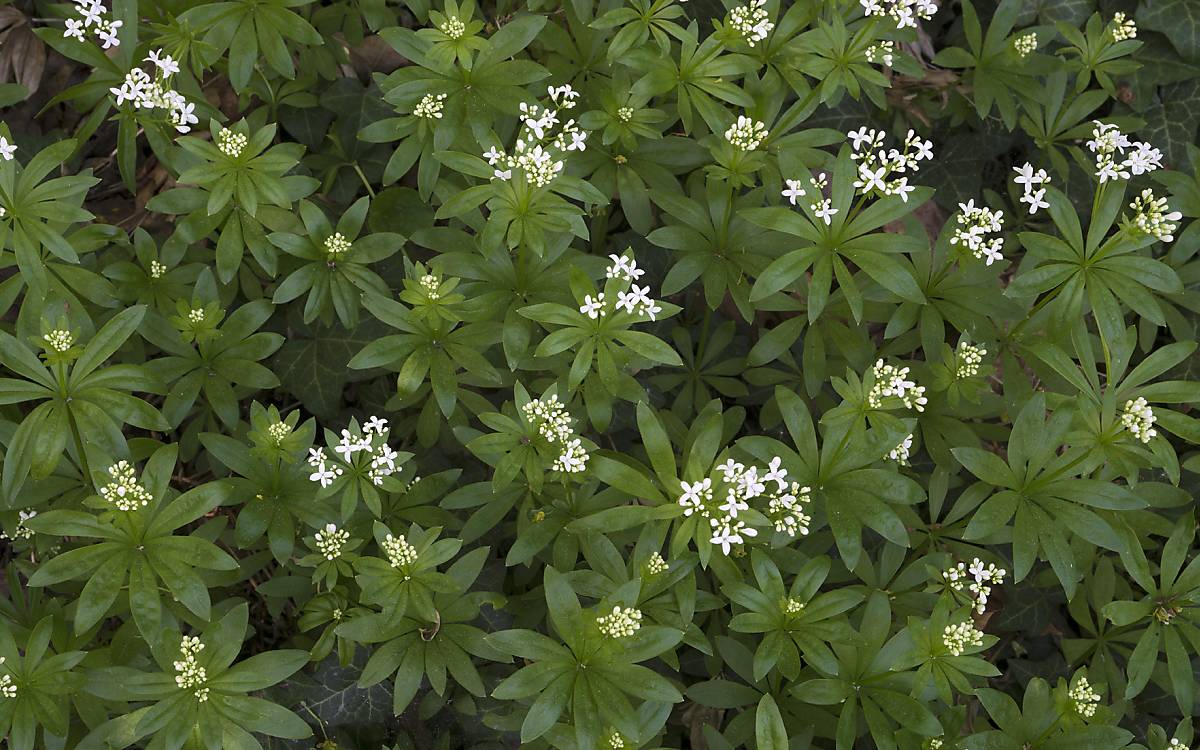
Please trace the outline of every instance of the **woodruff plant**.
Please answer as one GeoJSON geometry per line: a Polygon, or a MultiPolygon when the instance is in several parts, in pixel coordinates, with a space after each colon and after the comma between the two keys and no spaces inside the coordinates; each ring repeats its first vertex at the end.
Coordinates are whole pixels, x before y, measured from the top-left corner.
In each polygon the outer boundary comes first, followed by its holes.
{"type": "Polygon", "coordinates": [[[1200,557],[1193,498],[1200,487],[1199,354],[1200,252],[1200,7],[1184,0],[398,0],[180,0],[175,3],[13,0],[0,8],[0,745],[17,750],[198,750],[458,748],[848,750],[1186,749],[1192,745],[1200,646],[1200,557]]]}

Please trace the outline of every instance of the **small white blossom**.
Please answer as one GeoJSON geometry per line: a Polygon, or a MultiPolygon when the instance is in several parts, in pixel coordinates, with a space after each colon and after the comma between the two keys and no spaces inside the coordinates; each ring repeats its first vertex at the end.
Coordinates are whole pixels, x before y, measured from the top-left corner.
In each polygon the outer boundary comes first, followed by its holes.
{"type": "Polygon", "coordinates": [[[343,529],[339,529],[335,524],[329,523],[322,529],[317,531],[315,535],[315,542],[318,552],[330,561],[340,557],[343,548],[350,538],[349,532],[343,529]]]}
{"type": "MultiPolygon", "coordinates": [[[[0,675],[0,698],[7,699],[11,699],[16,697],[18,690],[10,674],[5,673],[0,675]]],[[[6,660],[4,656],[0,656],[0,666],[1,668],[6,660]]]]}
{"type": "Polygon", "coordinates": [[[907,465],[914,436],[913,434],[909,434],[894,448],[888,454],[888,458],[902,465],[907,465]]]}
{"type": "Polygon", "coordinates": [[[10,143],[4,136],[0,135],[0,157],[5,161],[12,161],[17,150],[17,147],[15,143],[10,143]]]}
{"type": "Polygon", "coordinates": [[[58,329],[49,332],[43,335],[43,339],[48,349],[61,353],[65,353],[73,346],[74,340],[72,333],[68,330],[62,329],[58,329]]]}
{"type": "Polygon", "coordinates": [[[669,565],[663,557],[657,552],[653,552],[644,565],[645,572],[651,576],[657,575],[667,571],[669,569],[669,565]]]}
{"type": "Polygon", "coordinates": [[[906,367],[900,368],[886,363],[880,358],[871,370],[875,380],[868,394],[868,405],[874,409],[886,408],[885,399],[896,398],[907,408],[922,412],[928,400],[924,395],[926,389],[908,378],[910,368],[906,367]]]}
{"type": "Polygon", "coordinates": [[[456,16],[451,16],[437,28],[451,40],[458,40],[465,34],[466,27],[463,21],[456,16]]]}
{"type": "Polygon", "coordinates": [[[568,473],[579,473],[585,470],[589,455],[581,443],[581,439],[575,438],[564,444],[561,453],[552,465],[553,470],[568,473]]]}
{"type": "Polygon", "coordinates": [[[867,48],[864,53],[868,62],[874,63],[878,61],[882,62],[886,66],[891,67],[894,61],[895,43],[890,40],[884,40],[867,48]]]}
{"type": "Polygon", "coordinates": [[[181,641],[180,650],[180,659],[174,662],[173,666],[176,671],[175,681],[178,687],[185,690],[191,690],[200,703],[207,701],[209,696],[209,690],[205,685],[207,678],[206,669],[198,663],[197,657],[205,647],[198,637],[192,637],[184,636],[181,641]]]}
{"type": "Polygon", "coordinates": [[[781,191],[781,195],[787,198],[793,206],[797,205],[797,199],[806,195],[806,191],[802,186],[802,181],[793,179],[785,179],[786,189],[781,191]]]}
{"type": "Polygon", "coordinates": [[[943,633],[943,643],[952,656],[960,656],[969,649],[978,647],[983,645],[983,633],[976,628],[971,620],[966,620],[960,623],[946,626],[943,633]]]}
{"type": "Polygon", "coordinates": [[[1156,198],[1152,189],[1146,189],[1128,206],[1135,212],[1131,223],[1136,230],[1144,234],[1154,236],[1157,240],[1165,242],[1172,242],[1174,238],[1173,233],[1178,226],[1174,223],[1182,219],[1182,214],[1178,211],[1170,211],[1165,198],[1156,198]]]}
{"type": "Polygon", "coordinates": [[[1038,37],[1036,32],[1030,32],[1014,38],[1012,43],[1014,50],[1019,57],[1024,58],[1038,49],[1038,37]]]}
{"type": "Polygon", "coordinates": [[[138,482],[134,468],[126,460],[121,460],[108,468],[108,473],[111,479],[109,483],[100,489],[100,494],[104,500],[113,505],[120,511],[131,511],[147,506],[153,497],[149,491],[138,482]]]}
{"type": "Polygon", "coordinates": [[[865,15],[870,16],[890,16],[896,24],[897,29],[902,29],[907,27],[916,28],[918,20],[929,20],[937,11],[939,6],[932,0],[859,0],[865,15]]]}
{"type": "Polygon", "coordinates": [[[744,115],[739,115],[738,119],[728,128],[724,135],[725,139],[736,148],[743,151],[752,151],[757,149],[769,134],[765,123],[754,120],[744,115]]]}
{"type": "Polygon", "coordinates": [[[601,292],[594,297],[591,294],[585,295],[584,304],[579,307],[579,312],[594,320],[604,316],[605,314],[605,294],[601,292]]]}
{"type": "Polygon", "coordinates": [[[961,562],[942,573],[943,580],[955,591],[966,591],[970,596],[972,609],[981,615],[986,609],[986,605],[992,590],[992,585],[1001,585],[1008,571],[991,564],[985,564],[979,558],[975,558],[969,566],[961,562]]]}
{"type": "Polygon", "coordinates": [[[985,259],[985,265],[989,266],[994,262],[1003,259],[1002,251],[1004,242],[1003,237],[990,237],[986,235],[1000,233],[1003,222],[1003,212],[981,206],[976,208],[973,199],[959,205],[960,212],[957,217],[957,225],[950,241],[952,245],[962,245],[977,259],[985,259]]]}
{"type": "Polygon", "coordinates": [[[1041,188],[1034,191],[1028,191],[1020,198],[1020,202],[1029,205],[1029,215],[1035,214],[1038,210],[1049,207],[1049,203],[1044,199],[1047,192],[1045,188],[1041,188]]]}
{"type": "Polygon", "coordinates": [[[1100,694],[1094,691],[1086,677],[1080,676],[1068,692],[1068,697],[1073,701],[1075,710],[1083,718],[1092,718],[1095,714],[1101,698],[1100,694]]]}
{"type": "Polygon", "coordinates": [[[1111,23],[1111,36],[1114,42],[1119,42],[1136,38],[1137,34],[1137,26],[1133,19],[1127,18],[1125,13],[1121,12],[1115,13],[1111,23]]]}
{"type": "Polygon", "coordinates": [[[439,119],[443,118],[444,101],[446,98],[446,94],[425,94],[421,100],[414,109],[413,115],[419,118],[430,119],[439,119]]]}
{"type": "Polygon", "coordinates": [[[243,150],[248,143],[248,139],[246,135],[231,130],[224,127],[218,134],[218,149],[226,155],[232,158],[236,158],[240,156],[243,150]]]}
{"type": "Polygon", "coordinates": [[[1137,399],[1126,401],[1121,417],[1121,423],[1136,439],[1145,444],[1157,435],[1157,431],[1153,428],[1156,418],[1151,408],[1145,398],[1139,396],[1137,399]]]}
{"type": "Polygon", "coordinates": [[[746,5],[733,8],[730,12],[729,18],[731,27],[739,33],[750,47],[754,47],[758,42],[765,40],[774,28],[774,24],[769,20],[769,15],[765,8],[766,0],[750,0],[746,5]]]}
{"type": "Polygon", "coordinates": [[[818,201],[810,205],[810,208],[816,217],[821,219],[827,227],[831,225],[832,217],[838,213],[838,209],[832,207],[832,199],[826,198],[818,201]]]}
{"type": "Polygon", "coordinates": [[[610,613],[595,619],[601,633],[608,638],[615,639],[632,636],[641,626],[642,613],[634,608],[622,608],[615,605],[610,613]]]}
{"type": "Polygon", "coordinates": [[[391,568],[400,568],[413,565],[419,557],[416,548],[408,542],[404,535],[394,536],[389,533],[385,538],[382,546],[391,568]]]}
{"type": "Polygon", "coordinates": [[[973,345],[964,339],[960,341],[956,350],[956,361],[955,376],[960,379],[972,377],[978,374],[979,366],[987,352],[985,348],[973,345]]]}

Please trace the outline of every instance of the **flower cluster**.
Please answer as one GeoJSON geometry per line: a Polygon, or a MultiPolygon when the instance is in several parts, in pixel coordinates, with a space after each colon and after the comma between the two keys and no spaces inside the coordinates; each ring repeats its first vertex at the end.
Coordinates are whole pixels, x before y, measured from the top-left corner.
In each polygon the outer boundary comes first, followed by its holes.
{"type": "Polygon", "coordinates": [[[79,17],[66,19],[65,24],[64,38],[73,38],[83,42],[87,33],[94,34],[101,44],[102,48],[106,50],[120,45],[120,40],[117,35],[118,31],[123,25],[123,21],[110,18],[108,8],[96,0],[74,0],[75,10],[79,17]]]}
{"type": "Polygon", "coordinates": [[[1093,138],[1086,143],[1089,150],[1096,155],[1096,175],[1101,183],[1119,179],[1129,179],[1131,175],[1139,175],[1151,172],[1162,167],[1162,152],[1145,142],[1131,142],[1116,125],[1093,121],[1093,138]]]}
{"type": "Polygon", "coordinates": [[[725,139],[736,148],[747,152],[756,150],[769,135],[765,123],[753,119],[744,115],[739,115],[736,121],[728,128],[724,134],[725,139]]]}
{"type": "Polygon", "coordinates": [[[1014,179],[1015,184],[1022,186],[1024,192],[1019,202],[1029,204],[1029,214],[1033,215],[1040,209],[1049,207],[1049,203],[1045,201],[1046,187],[1039,187],[1052,181],[1045,169],[1039,169],[1035,172],[1031,164],[1027,162],[1020,167],[1012,168],[1018,174],[1014,179]]]}
{"type": "Polygon", "coordinates": [[[329,263],[335,263],[343,259],[352,247],[352,243],[348,240],[339,232],[335,232],[324,240],[323,246],[326,253],[326,258],[329,263]]]}
{"type": "Polygon", "coordinates": [[[456,16],[450,16],[441,24],[436,28],[452,40],[456,40],[461,38],[466,30],[466,26],[464,22],[456,16]]]}
{"type": "Polygon", "coordinates": [[[581,130],[573,118],[561,124],[558,118],[559,109],[574,109],[579,94],[568,84],[560,87],[549,87],[548,91],[553,107],[522,102],[519,107],[522,129],[512,154],[497,149],[493,146],[483,155],[494,169],[492,178],[506,181],[512,179],[514,170],[521,172],[529,183],[538,188],[548,184],[563,171],[565,164],[564,156],[569,152],[586,150],[587,133],[581,130]]]}
{"type": "Polygon", "coordinates": [[[853,185],[861,195],[866,196],[873,193],[883,195],[898,195],[906,203],[909,195],[915,188],[908,184],[908,177],[903,173],[919,171],[921,161],[933,158],[932,141],[924,140],[910,128],[905,137],[903,150],[883,148],[885,135],[882,131],[861,127],[857,130],[847,133],[852,149],[851,158],[858,163],[858,175],[853,185]]]}
{"type": "Polygon", "coordinates": [[[894,448],[888,454],[888,458],[902,465],[907,465],[914,436],[913,434],[909,434],[894,448]]]}
{"type": "Polygon", "coordinates": [[[713,533],[709,543],[721,546],[723,554],[729,555],[732,545],[743,545],[746,537],[755,537],[759,532],[738,515],[751,509],[749,501],[765,497],[765,506],[762,510],[775,530],[792,536],[808,534],[811,519],[803,510],[810,501],[811,488],[786,481],[787,470],[781,467],[782,459],[774,456],[766,470],[744,465],[731,459],[717,467],[719,494],[714,488],[713,476],[693,483],[680,481],[682,493],[678,499],[686,517],[695,514],[708,520],[713,533]]]}
{"type": "Polygon", "coordinates": [[[943,572],[943,578],[954,592],[966,590],[970,594],[972,607],[980,615],[985,611],[987,602],[992,590],[992,586],[1002,584],[1007,571],[990,563],[986,565],[978,558],[974,558],[970,566],[960,562],[955,566],[943,572]]]}
{"type": "Polygon", "coordinates": [[[428,119],[441,119],[443,116],[444,102],[447,97],[444,93],[435,95],[427,92],[413,110],[413,115],[419,118],[428,119]]]}
{"type": "Polygon", "coordinates": [[[10,537],[7,532],[0,530],[0,540],[10,538],[17,540],[26,540],[32,538],[35,532],[30,528],[25,525],[25,522],[37,516],[37,512],[33,510],[20,510],[18,513],[18,522],[10,537]]]}
{"type": "MultiPolygon", "coordinates": [[[[17,688],[13,681],[12,676],[7,673],[0,675],[0,697],[7,699],[15,698],[17,694],[17,688]]],[[[0,666],[2,666],[6,660],[4,656],[0,656],[0,666]]]]}
{"type": "Polygon", "coordinates": [[[791,615],[798,614],[805,609],[805,603],[795,598],[787,598],[783,603],[783,610],[785,614],[791,615]]]}
{"type": "Polygon", "coordinates": [[[1095,715],[1097,707],[1101,699],[1100,694],[1093,689],[1086,677],[1080,676],[1068,692],[1069,699],[1073,701],[1075,710],[1082,718],[1091,718],[1095,715]]]}
{"type": "Polygon", "coordinates": [[[1143,234],[1154,236],[1158,240],[1164,242],[1172,242],[1174,238],[1173,233],[1178,226],[1172,222],[1178,222],[1182,217],[1181,211],[1170,211],[1165,198],[1156,198],[1151,189],[1146,189],[1128,206],[1135,212],[1130,225],[1143,234]]]}
{"type": "Polygon", "coordinates": [[[637,265],[631,253],[627,251],[623,255],[610,254],[611,265],[606,268],[606,278],[629,284],[627,289],[608,289],[616,292],[616,304],[610,309],[606,292],[585,295],[583,304],[577,309],[593,321],[605,317],[611,312],[622,310],[631,315],[645,316],[653,321],[663,308],[650,295],[650,285],[639,287],[636,282],[646,272],[637,265]]]}
{"type": "Polygon", "coordinates": [[[952,245],[962,245],[977,259],[985,259],[985,265],[990,266],[994,261],[1003,260],[1002,252],[1004,239],[998,236],[989,237],[988,234],[997,234],[1001,231],[1003,223],[1003,211],[995,211],[983,206],[976,207],[973,198],[966,203],[960,203],[956,227],[950,241],[952,245]]]}
{"type": "Polygon", "coordinates": [[[267,428],[267,433],[270,440],[277,446],[283,442],[292,432],[293,428],[285,422],[281,421],[277,421],[267,428]]]}
{"type": "Polygon", "coordinates": [[[932,0],[859,0],[865,15],[870,16],[890,16],[895,22],[898,30],[908,27],[917,28],[917,19],[928,20],[938,11],[938,5],[932,0]]]}
{"type": "Polygon", "coordinates": [[[152,110],[157,109],[166,110],[169,123],[180,133],[189,133],[192,125],[199,122],[194,112],[195,104],[189,102],[169,85],[172,76],[179,72],[179,64],[169,55],[162,55],[162,50],[152,51],[144,61],[153,63],[156,72],[153,77],[141,68],[134,68],[129,71],[120,87],[113,87],[108,90],[115,96],[118,108],[126,102],[131,102],[136,109],[152,110]]]}
{"type": "Polygon", "coordinates": [[[942,638],[944,646],[948,649],[952,656],[960,656],[970,648],[982,646],[984,634],[976,628],[971,620],[966,620],[955,625],[947,625],[944,630],[942,638]]]}
{"type": "Polygon", "coordinates": [[[614,750],[621,750],[626,747],[624,739],[620,732],[614,730],[607,734],[608,747],[614,750]]]}
{"type": "Polygon", "coordinates": [[[161,277],[167,270],[167,266],[164,264],[156,260],[152,260],[150,263],[149,272],[150,278],[155,279],[161,278],[161,277]]]}
{"type": "Polygon", "coordinates": [[[637,609],[614,606],[610,614],[595,619],[601,633],[607,637],[614,639],[632,636],[641,626],[642,613],[637,609]]]}
{"type": "Polygon", "coordinates": [[[100,493],[103,499],[122,511],[132,511],[145,506],[153,499],[151,493],[138,482],[134,468],[126,460],[122,460],[108,468],[108,473],[112,481],[100,489],[100,493]]]}
{"type": "Polygon", "coordinates": [[[394,536],[388,532],[383,542],[382,546],[391,568],[399,568],[411,565],[417,561],[418,555],[416,548],[406,540],[405,535],[394,536]]]}
{"type": "Polygon", "coordinates": [[[1177,738],[1172,738],[1167,746],[1171,750],[1190,750],[1189,746],[1188,746],[1182,742],[1177,738]]]}
{"type": "Polygon", "coordinates": [[[558,399],[555,393],[544,400],[534,399],[526,403],[522,408],[525,419],[549,444],[559,446],[560,451],[552,465],[553,470],[565,473],[579,473],[585,470],[589,456],[580,439],[572,434],[572,418],[566,408],[558,399]]]}
{"type": "Polygon", "coordinates": [[[1147,443],[1158,434],[1153,427],[1156,419],[1152,409],[1143,396],[1133,400],[1127,400],[1121,415],[1121,423],[1135,438],[1143,443],[1147,443]]]}
{"type": "MultiPolygon", "coordinates": [[[[832,199],[822,197],[822,192],[828,185],[828,177],[823,171],[817,178],[810,177],[809,182],[818,197],[808,206],[815,216],[823,221],[826,226],[830,225],[834,215],[838,213],[838,209],[832,207],[832,199]]],[[[780,193],[794,206],[798,205],[798,199],[808,195],[801,179],[785,179],[786,188],[780,193]]]]}
{"type": "Polygon", "coordinates": [[[62,329],[57,329],[43,335],[43,339],[47,348],[56,352],[63,353],[67,352],[73,345],[74,341],[72,333],[68,330],[62,329]]]}
{"type": "Polygon", "coordinates": [[[1137,26],[1133,19],[1127,18],[1125,13],[1121,12],[1116,12],[1111,22],[1111,35],[1114,42],[1119,42],[1136,38],[1137,34],[1137,26]]]}
{"type": "Polygon", "coordinates": [[[865,56],[868,62],[874,63],[878,61],[889,67],[893,66],[895,47],[894,41],[889,40],[883,40],[876,44],[872,45],[865,50],[865,56]]]}
{"type": "Polygon", "coordinates": [[[205,647],[198,637],[183,636],[180,647],[180,659],[173,664],[176,671],[175,682],[179,688],[193,691],[195,696],[201,703],[208,700],[209,690],[205,685],[207,678],[206,669],[198,663],[197,656],[205,647]]]}
{"type": "Polygon", "coordinates": [[[320,484],[323,488],[329,486],[349,468],[355,473],[364,473],[377,486],[382,485],[384,478],[400,471],[401,467],[396,463],[400,455],[387,445],[388,428],[386,419],[372,416],[360,428],[352,420],[351,429],[343,429],[338,444],[332,448],[339,458],[330,459],[322,447],[311,448],[308,463],[314,470],[309,479],[320,484]]]}
{"type": "Polygon", "coordinates": [[[956,350],[956,363],[955,376],[960,379],[972,377],[978,374],[980,365],[987,351],[984,347],[972,345],[964,339],[960,341],[956,350]]]}
{"type": "Polygon", "coordinates": [[[669,565],[659,552],[653,552],[644,565],[645,570],[647,574],[652,576],[665,572],[669,569],[669,565]]]}
{"type": "Polygon", "coordinates": [[[878,359],[870,373],[873,378],[873,384],[867,396],[868,406],[873,409],[895,408],[888,406],[888,399],[897,398],[905,408],[923,412],[928,400],[925,394],[926,389],[909,379],[910,367],[898,367],[885,363],[883,359],[878,359]]]}
{"type": "Polygon", "coordinates": [[[343,548],[350,538],[349,532],[343,529],[339,529],[335,524],[329,523],[322,529],[317,531],[315,535],[315,542],[318,552],[328,560],[332,561],[340,556],[343,548]]]}
{"type": "Polygon", "coordinates": [[[750,47],[754,47],[757,43],[765,40],[774,27],[765,8],[766,0],[750,0],[746,5],[733,8],[730,12],[729,19],[730,26],[738,32],[750,47]]]}
{"type": "Polygon", "coordinates": [[[217,141],[218,149],[223,153],[232,158],[236,158],[240,156],[243,150],[248,143],[248,137],[244,134],[225,128],[218,133],[217,141]]]}
{"type": "Polygon", "coordinates": [[[420,278],[419,283],[421,287],[425,290],[427,297],[430,301],[437,301],[440,297],[440,282],[433,274],[425,274],[420,278]]]}
{"type": "Polygon", "coordinates": [[[1031,32],[1014,38],[1012,44],[1014,50],[1019,57],[1024,58],[1038,49],[1038,37],[1036,32],[1031,32]]]}

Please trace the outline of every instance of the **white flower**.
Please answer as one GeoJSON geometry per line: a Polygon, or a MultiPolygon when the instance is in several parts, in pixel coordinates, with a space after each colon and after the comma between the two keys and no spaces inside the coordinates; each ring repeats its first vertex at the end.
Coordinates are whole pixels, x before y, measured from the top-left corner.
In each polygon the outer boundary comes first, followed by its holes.
{"type": "Polygon", "coordinates": [[[1050,182],[1050,178],[1044,169],[1039,169],[1035,172],[1031,164],[1027,162],[1020,167],[1014,167],[1013,171],[1017,172],[1018,176],[1014,180],[1015,184],[1023,186],[1026,192],[1034,188],[1034,186],[1050,182]]]}
{"type": "Polygon", "coordinates": [[[552,464],[552,469],[565,473],[579,473],[585,470],[589,455],[582,446],[581,439],[575,438],[564,444],[561,453],[552,464]]]}
{"type": "Polygon", "coordinates": [[[330,486],[336,477],[342,473],[342,469],[338,467],[327,468],[326,464],[323,462],[315,466],[316,470],[309,475],[309,481],[318,482],[322,488],[330,486]]]}
{"type": "Polygon", "coordinates": [[[1025,203],[1029,205],[1029,215],[1035,214],[1037,210],[1049,207],[1049,203],[1044,200],[1046,192],[1046,188],[1041,188],[1035,191],[1030,191],[1025,193],[1020,200],[1021,203],[1025,203]]]}
{"type": "Polygon", "coordinates": [[[912,446],[914,435],[909,433],[895,448],[888,452],[888,458],[902,465],[906,465],[910,456],[910,450],[912,446]]]}
{"type": "Polygon", "coordinates": [[[959,342],[956,352],[956,365],[955,374],[958,379],[972,377],[978,374],[979,366],[987,352],[985,348],[972,345],[964,339],[959,342]]]}
{"type": "Polygon", "coordinates": [[[1031,32],[1015,38],[1012,43],[1014,50],[1020,58],[1024,58],[1038,49],[1038,37],[1036,32],[1031,32]]]}
{"type": "Polygon", "coordinates": [[[861,194],[866,194],[872,190],[877,189],[881,191],[885,190],[886,185],[883,179],[888,172],[887,166],[882,166],[873,171],[867,164],[861,163],[858,169],[858,178],[853,182],[854,187],[859,188],[861,194]]]}
{"type": "Polygon", "coordinates": [[[391,568],[401,568],[412,565],[418,558],[418,553],[415,547],[409,543],[404,535],[394,536],[388,532],[383,542],[382,546],[391,568]]]}
{"type": "Polygon", "coordinates": [[[810,207],[816,217],[822,219],[826,226],[830,225],[832,220],[832,216],[838,213],[838,209],[832,208],[832,203],[831,199],[826,198],[811,205],[810,207]]]}
{"type": "Polygon", "coordinates": [[[446,94],[425,94],[421,100],[416,106],[413,111],[413,115],[419,118],[428,119],[439,119],[443,118],[444,101],[446,98],[446,94]]]}
{"type": "Polygon", "coordinates": [[[1136,400],[1129,400],[1125,403],[1121,418],[1122,425],[1138,440],[1144,444],[1149,442],[1157,433],[1153,426],[1156,421],[1156,417],[1145,398],[1139,396],[1136,400]]]}
{"type": "Polygon", "coordinates": [[[388,420],[376,416],[372,416],[362,424],[364,431],[368,433],[373,432],[382,435],[387,428],[388,420]]]}
{"type": "Polygon", "coordinates": [[[732,545],[740,545],[745,543],[744,537],[757,537],[757,530],[747,526],[743,521],[738,521],[732,524],[726,524],[716,531],[710,540],[710,544],[719,545],[722,549],[722,554],[729,555],[732,545]]]}
{"type": "Polygon", "coordinates": [[[107,468],[111,481],[99,490],[104,500],[121,511],[133,511],[148,505],[153,498],[150,492],[138,482],[134,468],[124,459],[107,468]]]}
{"type": "Polygon", "coordinates": [[[970,648],[982,646],[984,634],[976,628],[971,620],[966,620],[960,623],[946,626],[943,633],[943,643],[952,656],[960,656],[970,648]]]}
{"type": "Polygon", "coordinates": [[[775,481],[781,491],[786,488],[787,484],[784,480],[788,473],[787,469],[782,468],[782,459],[777,456],[769,460],[768,471],[762,477],[763,482],[775,481]]]}
{"type": "Polygon", "coordinates": [[[1120,42],[1137,37],[1137,28],[1136,24],[1132,19],[1128,19],[1125,13],[1121,12],[1115,13],[1111,23],[1111,35],[1114,42],[1120,42]]]}
{"type": "Polygon", "coordinates": [[[786,179],[785,181],[787,188],[781,192],[782,196],[788,198],[792,206],[797,205],[797,198],[806,196],[806,192],[802,186],[802,180],[786,179]]]}
{"type": "Polygon", "coordinates": [[[1080,676],[1068,692],[1068,697],[1073,701],[1076,712],[1083,718],[1091,718],[1095,715],[1097,707],[1101,699],[1100,694],[1094,691],[1086,677],[1080,676]]]}
{"type": "Polygon", "coordinates": [[[327,560],[331,561],[339,557],[345,545],[351,539],[348,531],[338,528],[334,523],[329,523],[322,529],[317,531],[315,535],[315,544],[319,553],[327,560]]]}
{"type": "Polygon", "coordinates": [[[618,606],[614,606],[610,614],[595,619],[601,633],[608,638],[615,639],[632,636],[640,627],[640,622],[643,614],[635,608],[622,608],[618,606]]]}
{"type": "Polygon", "coordinates": [[[989,266],[995,261],[1003,259],[1002,250],[1004,239],[1000,237],[987,237],[986,235],[1000,232],[1003,222],[1003,211],[994,211],[985,207],[975,207],[973,199],[959,205],[960,212],[957,218],[957,226],[950,240],[952,245],[961,245],[968,249],[976,259],[986,259],[985,263],[989,266]]]}
{"type": "Polygon", "coordinates": [[[1157,239],[1164,242],[1172,242],[1174,238],[1173,233],[1178,226],[1173,223],[1183,219],[1180,211],[1170,211],[1165,198],[1156,198],[1151,189],[1145,189],[1129,206],[1135,213],[1131,223],[1136,230],[1142,233],[1153,236],[1157,239]]]}
{"type": "Polygon", "coordinates": [[[115,20],[97,27],[97,35],[101,41],[102,45],[102,49],[106,50],[120,45],[120,40],[117,35],[118,29],[123,25],[123,21],[115,20]]]}
{"type": "Polygon", "coordinates": [[[701,481],[689,484],[686,480],[680,482],[683,493],[678,500],[679,505],[683,506],[685,516],[689,516],[697,510],[702,509],[704,505],[712,500],[713,496],[711,478],[706,478],[701,481]]]}
{"type": "Polygon", "coordinates": [[[498,151],[493,145],[488,151],[483,154],[483,158],[487,159],[489,165],[494,165],[506,156],[503,151],[498,151]]]}
{"type": "Polygon", "coordinates": [[[220,151],[231,158],[235,158],[239,157],[248,143],[248,139],[246,135],[223,127],[219,132],[217,136],[217,144],[220,151]]]}
{"type": "Polygon", "coordinates": [[[747,5],[733,8],[730,12],[730,26],[738,32],[750,47],[754,47],[757,43],[765,40],[775,25],[769,21],[769,16],[765,8],[766,0],[749,0],[747,5]]]}
{"type": "Polygon", "coordinates": [[[174,662],[173,666],[176,671],[175,681],[178,688],[192,691],[199,702],[205,702],[209,696],[209,688],[205,687],[207,676],[205,668],[198,663],[197,657],[204,648],[204,644],[200,642],[199,638],[184,636],[181,641],[180,652],[180,659],[174,662]]]}
{"type": "Polygon", "coordinates": [[[603,292],[599,292],[594,298],[590,294],[585,296],[584,304],[579,307],[579,312],[594,320],[604,316],[605,310],[605,296],[603,292]]]}
{"type": "Polygon", "coordinates": [[[758,148],[769,134],[764,123],[750,118],[744,115],[740,115],[724,134],[726,140],[735,147],[743,151],[752,151],[758,148]]]}
{"type": "Polygon", "coordinates": [[[180,68],[177,62],[169,55],[162,55],[162,49],[150,51],[149,56],[144,59],[145,62],[151,62],[161,71],[164,76],[171,76],[180,72],[180,68]]]}
{"type": "Polygon", "coordinates": [[[84,32],[85,28],[84,21],[79,19],[66,19],[65,24],[64,38],[73,38],[79,41],[84,41],[84,32]]]}

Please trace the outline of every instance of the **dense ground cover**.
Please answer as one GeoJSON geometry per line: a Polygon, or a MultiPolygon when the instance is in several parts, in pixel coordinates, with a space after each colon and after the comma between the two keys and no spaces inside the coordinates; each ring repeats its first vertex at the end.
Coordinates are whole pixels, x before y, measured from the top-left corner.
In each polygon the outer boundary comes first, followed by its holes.
{"type": "Polygon", "coordinates": [[[0,734],[11,748],[561,748],[1187,749],[1192,740],[1200,637],[1200,560],[1194,498],[1200,474],[1196,327],[1200,304],[1200,5],[1190,0],[747,0],[487,0],[46,1],[0,4],[0,590],[0,734]]]}

